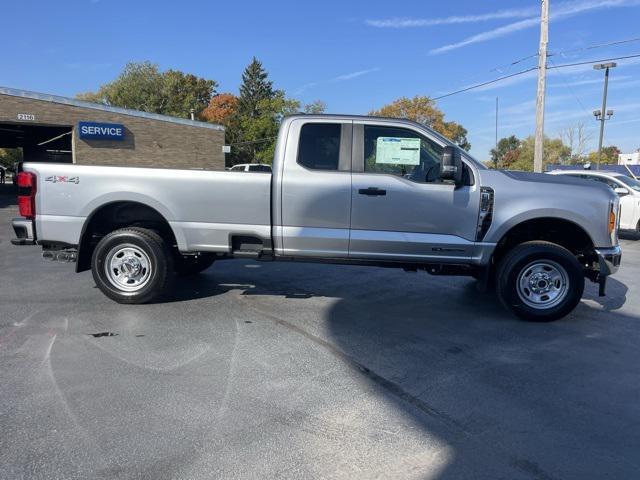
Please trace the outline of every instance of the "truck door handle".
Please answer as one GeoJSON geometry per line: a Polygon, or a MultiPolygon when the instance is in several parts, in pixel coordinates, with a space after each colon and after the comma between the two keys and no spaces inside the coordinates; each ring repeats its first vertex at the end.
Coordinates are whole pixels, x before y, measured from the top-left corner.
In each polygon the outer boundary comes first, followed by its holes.
{"type": "Polygon", "coordinates": [[[385,196],[386,194],[386,190],[377,188],[378,187],[371,187],[363,189],[359,189],[358,193],[362,195],[375,196],[385,196]]]}

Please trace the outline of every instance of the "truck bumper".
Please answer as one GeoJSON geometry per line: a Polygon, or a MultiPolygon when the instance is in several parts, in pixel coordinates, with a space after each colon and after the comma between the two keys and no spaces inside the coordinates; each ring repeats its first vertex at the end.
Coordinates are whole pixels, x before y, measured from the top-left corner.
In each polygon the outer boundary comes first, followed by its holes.
{"type": "Polygon", "coordinates": [[[599,272],[601,276],[607,276],[615,273],[619,269],[622,254],[620,246],[613,246],[615,247],[603,248],[597,248],[596,253],[598,257],[599,267],[599,272]]]}
{"type": "Polygon", "coordinates": [[[33,221],[28,219],[22,218],[16,218],[12,220],[12,226],[14,230],[16,238],[12,239],[11,243],[15,245],[35,245],[36,243],[33,221]]]}

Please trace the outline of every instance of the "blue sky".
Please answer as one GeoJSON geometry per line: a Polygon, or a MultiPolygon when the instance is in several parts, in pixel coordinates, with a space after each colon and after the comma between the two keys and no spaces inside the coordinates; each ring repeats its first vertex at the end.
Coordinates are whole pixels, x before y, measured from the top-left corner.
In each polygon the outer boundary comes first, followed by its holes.
{"type": "MultiPolygon", "coordinates": [[[[107,0],[41,1],[20,0],[3,5],[5,47],[1,53],[0,85],[68,96],[94,89],[116,77],[126,62],[149,60],[165,68],[179,69],[219,81],[219,91],[237,92],[242,70],[254,54],[263,62],[276,86],[305,103],[319,98],[327,103],[329,112],[362,114],[402,96],[437,95],[535,66],[539,34],[539,4],[538,0],[487,2],[466,0],[432,1],[259,1],[228,2],[184,0],[180,2],[107,0]],[[529,56],[515,66],[510,63],[529,56]]],[[[640,42],[589,49],[592,45],[639,37],[640,0],[551,0],[550,42],[551,65],[640,53],[640,42]]],[[[532,134],[534,126],[536,72],[437,101],[447,118],[461,123],[468,129],[473,155],[485,160],[494,141],[496,95],[500,98],[499,136],[532,134]]],[[[591,137],[590,147],[596,146],[598,125],[591,112],[601,104],[603,74],[589,65],[549,71],[545,132],[556,137],[562,129],[583,123],[591,137]]],[[[640,147],[640,58],[617,62],[619,66],[612,71],[608,107],[616,112],[606,126],[605,144],[616,144],[626,153],[640,147]]]]}

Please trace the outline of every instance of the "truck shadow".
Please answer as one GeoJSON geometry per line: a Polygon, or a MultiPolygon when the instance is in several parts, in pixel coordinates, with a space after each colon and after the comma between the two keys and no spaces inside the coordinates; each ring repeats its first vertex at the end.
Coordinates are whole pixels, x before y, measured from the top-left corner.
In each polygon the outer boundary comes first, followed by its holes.
{"type": "MultiPolygon", "coordinates": [[[[393,412],[394,422],[400,415],[421,438],[423,447],[429,451],[388,449],[389,464],[401,465],[404,455],[409,463],[417,458],[425,458],[422,476],[441,479],[474,478],[564,478],[567,471],[575,478],[632,477],[638,472],[634,453],[640,442],[640,407],[637,400],[640,365],[637,361],[640,318],[616,312],[625,303],[628,287],[613,278],[609,280],[608,296],[601,300],[594,285],[588,285],[585,300],[565,319],[544,325],[519,321],[503,310],[494,295],[478,293],[472,280],[456,278],[437,278],[386,270],[345,267],[269,265],[249,268],[218,264],[199,278],[191,278],[180,286],[177,301],[204,295],[215,295],[235,289],[253,300],[248,304],[262,307],[260,296],[283,297],[281,302],[269,302],[270,315],[278,318],[277,324],[315,343],[347,367],[355,379],[364,385],[362,396],[375,395],[393,412]],[[297,302],[312,297],[331,297],[332,301],[313,325],[307,325],[295,315],[297,302]],[[580,449],[579,460],[575,455],[575,447],[580,449]]],[[[372,415],[371,422],[380,422],[379,416],[362,412],[360,416],[372,415]]]]}

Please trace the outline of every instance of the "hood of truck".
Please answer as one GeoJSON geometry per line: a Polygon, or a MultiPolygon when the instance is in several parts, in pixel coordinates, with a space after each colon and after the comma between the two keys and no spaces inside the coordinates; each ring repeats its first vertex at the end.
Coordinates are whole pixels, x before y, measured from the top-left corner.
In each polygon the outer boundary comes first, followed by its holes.
{"type": "Polygon", "coordinates": [[[499,171],[503,174],[512,179],[523,182],[538,183],[561,185],[574,185],[580,187],[585,187],[590,188],[595,187],[607,192],[611,192],[611,189],[604,184],[588,180],[567,175],[554,175],[539,173],[516,171],[499,171]]]}
{"type": "Polygon", "coordinates": [[[498,241],[507,230],[518,223],[532,219],[548,217],[566,220],[578,225],[592,238],[594,246],[599,247],[611,246],[612,242],[608,229],[609,211],[613,208],[617,213],[619,201],[618,196],[605,184],[575,177],[526,172],[483,170],[479,172],[480,178],[479,186],[492,188],[495,194],[494,207],[494,219],[486,239],[493,242],[498,241]]]}

